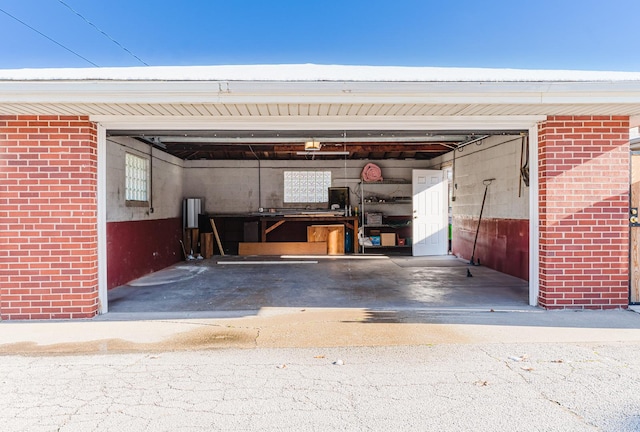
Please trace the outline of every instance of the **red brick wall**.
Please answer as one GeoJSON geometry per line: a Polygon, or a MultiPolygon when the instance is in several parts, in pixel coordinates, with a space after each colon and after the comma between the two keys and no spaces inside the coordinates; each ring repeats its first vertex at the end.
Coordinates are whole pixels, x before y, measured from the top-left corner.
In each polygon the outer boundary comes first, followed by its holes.
{"type": "Polygon", "coordinates": [[[628,226],[629,186],[629,118],[625,116],[558,116],[549,118],[539,127],[539,146],[540,278],[539,304],[547,308],[613,308],[626,307],[628,303],[628,270],[629,230],[628,226]]]}
{"type": "Polygon", "coordinates": [[[97,144],[96,127],[87,117],[67,116],[0,116],[0,315],[2,319],[44,319],[92,317],[98,311],[97,237],[97,144]]]}

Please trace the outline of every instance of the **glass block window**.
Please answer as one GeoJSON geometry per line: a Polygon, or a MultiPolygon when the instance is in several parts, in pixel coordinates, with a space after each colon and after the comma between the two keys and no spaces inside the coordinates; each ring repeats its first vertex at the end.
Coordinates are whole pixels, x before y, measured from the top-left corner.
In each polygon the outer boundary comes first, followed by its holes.
{"type": "Polygon", "coordinates": [[[137,156],[132,154],[126,153],[125,165],[126,165],[125,181],[126,201],[147,201],[148,167],[148,159],[137,156]]]}
{"type": "Polygon", "coordinates": [[[331,185],[331,171],[284,171],[284,203],[315,203],[328,202],[328,189],[331,185]]]}

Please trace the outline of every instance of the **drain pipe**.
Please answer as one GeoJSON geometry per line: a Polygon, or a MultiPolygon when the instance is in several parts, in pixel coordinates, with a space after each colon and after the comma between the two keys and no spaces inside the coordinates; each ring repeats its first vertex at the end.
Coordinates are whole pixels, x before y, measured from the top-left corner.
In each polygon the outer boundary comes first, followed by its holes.
{"type": "Polygon", "coordinates": [[[257,154],[256,154],[251,145],[249,145],[249,148],[253,155],[254,155],[258,162],[258,197],[259,203],[258,208],[261,209],[262,207],[261,183],[261,161],[257,154]]]}
{"type": "Polygon", "coordinates": [[[485,204],[488,188],[488,187],[496,178],[489,178],[491,179],[486,179],[482,182],[485,186],[485,189],[480,212],[478,224],[475,236],[472,253],[469,264],[473,265],[479,265],[479,260],[477,264],[475,262],[475,251],[481,222],[482,218],[483,211],[485,204]]]}
{"type": "Polygon", "coordinates": [[[452,171],[452,193],[451,200],[453,203],[456,199],[457,184],[456,181],[456,151],[454,148],[453,152],[452,171]]]}
{"type": "Polygon", "coordinates": [[[150,214],[154,213],[153,200],[153,145],[151,142],[149,149],[149,186],[148,190],[149,192],[148,201],[149,205],[148,212],[150,214]]]}

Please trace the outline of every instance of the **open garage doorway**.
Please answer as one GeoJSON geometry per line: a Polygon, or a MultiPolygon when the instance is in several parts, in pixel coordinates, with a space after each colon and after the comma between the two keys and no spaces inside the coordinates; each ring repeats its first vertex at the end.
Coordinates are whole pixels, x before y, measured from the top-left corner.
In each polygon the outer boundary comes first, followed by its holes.
{"type": "MultiPolygon", "coordinates": [[[[242,243],[270,242],[277,243],[298,243],[308,240],[308,221],[294,219],[275,226],[260,219],[276,213],[331,211],[330,203],[320,198],[315,202],[287,202],[285,184],[286,173],[303,173],[295,186],[305,185],[309,189],[311,173],[330,174],[330,187],[348,189],[350,217],[357,218],[358,225],[344,223],[344,254],[369,258],[379,254],[398,271],[409,268],[453,269],[452,277],[458,277],[457,266],[463,270],[464,284],[482,286],[484,282],[474,274],[491,268],[520,283],[509,281],[524,304],[536,304],[537,290],[531,290],[530,223],[532,203],[530,186],[523,176],[532,163],[532,144],[527,129],[499,130],[409,130],[326,131],[320,130],[275,131],[128,129],[108,129],[103,138],[106,152],[105,237],[107,248],[106,294],[101,290],[103,302],[115,302],[112,290],[150,273],[185,261],[185,257],[204,258],[203,262],[186,262],[193,268],[207,268],[208,256],[202,245],[201,234],[210,240],[213,259],[238,256],[242,243]],[[412,171],[418,169],[443,170],[447,178],[450,249],[445,262],[412,260],[411,205],[412,171]],[[185,238],[184,201],[187,197],[201,199],[203,206],[196,237],[185,238]],[[362,172],[367,164],[375,164],[381,171],[382,180],[376,193],[362,187],[362,172]],[[130,177],[147,178],[145,199],[131,199],[130,177]],[[307,142],[320,142],[320,150],[304,150],[307,142]],[[380,230],[371,221],[381,216],[380,230]],[[373,242],[363,247],[365,239],[373,242]],[[493,178],[489,187],[484,181],[493,178]]],[[[249,277],[245,266],[230,267],[240,277],[249,277]]],[[[468,304],[473,299],[452,296],[453,304],[468,304]]],[[[341,267],[347,276],[355,264],[341,267]]],[[[298,282],[308,283],[302,271],[298,282]]],[[[117,303],[126,300],[118,293],[117,303]]],[[[406,270],[405,275],[420,273],[406,270]]],[[[321,225],[336,225],[322,221],[321,225]]]]}

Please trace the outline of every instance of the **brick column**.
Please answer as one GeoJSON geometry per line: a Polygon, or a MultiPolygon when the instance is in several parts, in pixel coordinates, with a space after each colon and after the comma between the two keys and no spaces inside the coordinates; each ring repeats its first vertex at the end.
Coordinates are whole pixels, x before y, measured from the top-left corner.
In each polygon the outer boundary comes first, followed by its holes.
{"type": "Polygon", "coordinates": [[[549,118],[539,127],[540,247],[540,280],[539,305],[548,308],[581,308],[602,309],[626,307],[628,303],[629,266],[628,262],[629,244],[628,210],[629,204],[629,118],[625,116],[558,116],[549,118]]]}
{"type": "Polygon", "coordinates": [[[97,140],[96,127],[87,117],[67,116],[0,116],[0,314],[2,319],[47,319],[93,317],[98,311],[97,204],[97,140]]]}

